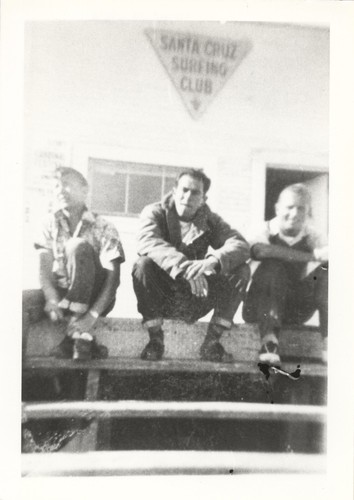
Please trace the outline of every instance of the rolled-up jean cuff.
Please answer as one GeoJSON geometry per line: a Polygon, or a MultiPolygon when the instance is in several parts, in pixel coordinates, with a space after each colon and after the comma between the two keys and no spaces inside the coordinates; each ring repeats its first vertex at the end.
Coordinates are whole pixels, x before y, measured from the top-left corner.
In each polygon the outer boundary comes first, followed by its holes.
{"type": "Polygon", "coordinates": [[[88,304],[76,302],[70,302],[69,308],[70,310],[71,311],[75,313],[82,314],[86,313],[89,307],[88,304]]]}
{"type": "Polygon", "coordinates": [[[157,319],[148,320],[144,321],[143,324],[144,328],[148,329],[154,327],[161,327],[163,324],[163,318],[155,318],[157,319]]]}
{"type": "Polygon", "coordinates": [[[231,329],[232,325],[232,321],[227,320],[223,318],[215,316],[214,315],[211,319],[210,323],[222,326],[223,327],[226,329],[231,329]]]}

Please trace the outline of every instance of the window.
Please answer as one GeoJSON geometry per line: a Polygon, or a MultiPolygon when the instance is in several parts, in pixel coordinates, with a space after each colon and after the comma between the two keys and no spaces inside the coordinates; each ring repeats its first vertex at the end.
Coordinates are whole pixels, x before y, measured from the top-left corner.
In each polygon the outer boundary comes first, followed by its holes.
{"type": "Polygon", "coordinates": [[[137,216],[146,205],[161,200],[162,197],[172,189],[176,176],[181,169],[178,167],[127,162],[94,158],[89,158],[89,171],[91,191],[90,194],[90,208],[97,213],[109,215],[116,215],[137,216]]]}

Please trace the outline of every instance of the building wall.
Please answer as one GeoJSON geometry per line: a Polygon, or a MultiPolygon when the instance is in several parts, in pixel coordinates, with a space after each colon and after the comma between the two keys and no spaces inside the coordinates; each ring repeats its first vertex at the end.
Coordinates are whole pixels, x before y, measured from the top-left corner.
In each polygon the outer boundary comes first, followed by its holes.
{"type": "MultiPolygon", "coordinates": [[[[31,207],[26,217],[25,232],[25,287],[34,285],[35,268],[30,243],[45,197],[43,190],[37,194],[44,170],[57,161],[75,166],[85,172],[88,156],[98,153],[112,159],[178,165],[204,166],[213,179],[209,204],[228,221],[246,234],[261,218],[260,200],[264,189],[264,165],[275,158],[300,169],[304,166],[327,168],[328,141],[329,59],[329,32],[325,29],[284,25],[248,23],[182,22],[132,22],[29,22],[26,27],[25,90],[25,159],[26,199],[31,207]],[[148,28],[168,29],[237,40],[245,38],[251,42],[252,48],[201,117],[195,121],[189,114],[144,32],[148,28]]],[[[137,219],[113,218],[121,234],[128,257],[123,272],[123,284],[117,296],[130,296],[128,307],[124,307],[125,315],[135,315],[135,303],[130,284],[130,268],[135,256],[134,237],[137,219]]]]}

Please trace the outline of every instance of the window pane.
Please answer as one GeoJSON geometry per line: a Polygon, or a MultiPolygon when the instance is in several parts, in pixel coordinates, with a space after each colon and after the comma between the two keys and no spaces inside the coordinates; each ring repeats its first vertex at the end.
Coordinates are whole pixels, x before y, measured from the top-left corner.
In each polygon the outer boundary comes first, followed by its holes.
{"type": "Polygon", "coordinates": [[[125,213],[125,206],[126,174],[112,172],[102,171],[98,166],[93,168],[91,185],[92,189],[92,195],[91,200],[92,210],[101,213],[114,213],[116,212],[125,213]]]}
{"type": "Polygon", "coordinates": [[[141,175],[129,175],[129,189],[128,212],[132,214],[139,214],[146,205],[156,202],[161,200],[162,179],[158,177],[141,175]]]}

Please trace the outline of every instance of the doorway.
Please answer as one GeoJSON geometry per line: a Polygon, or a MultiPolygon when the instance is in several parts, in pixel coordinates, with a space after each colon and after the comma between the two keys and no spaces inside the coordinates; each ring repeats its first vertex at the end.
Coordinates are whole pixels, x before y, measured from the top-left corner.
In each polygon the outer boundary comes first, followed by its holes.
{"type": "Polygon", "coordinates": [[[270,220],[275,216],[274,207],[280,193],[286,186],[296,183],[302,183],[307,186],[311,194],[312,203],[311,212],[312,224],[319,233],[323,234],[327,234],[328,230],[328,173],[310,170],[306,170],[302,167],[294,168],[288,168],[285,166],[268,164],[266,167],[265,192],[264,220],[270,220]]]}

